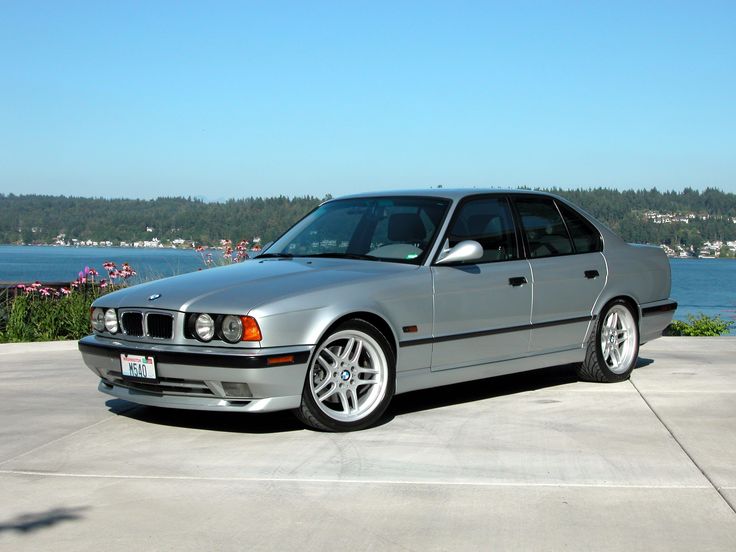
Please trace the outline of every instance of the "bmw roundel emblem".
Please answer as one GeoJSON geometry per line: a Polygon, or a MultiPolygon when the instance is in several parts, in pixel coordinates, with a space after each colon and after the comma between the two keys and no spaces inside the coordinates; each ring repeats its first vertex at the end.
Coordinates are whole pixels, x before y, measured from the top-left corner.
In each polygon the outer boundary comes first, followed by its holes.
{"type": "Polygon", "coordinates": [[[148,297],[149,302],[150,301],[153,301],[161,297],[161,294],[156,293],[148,297]]]}

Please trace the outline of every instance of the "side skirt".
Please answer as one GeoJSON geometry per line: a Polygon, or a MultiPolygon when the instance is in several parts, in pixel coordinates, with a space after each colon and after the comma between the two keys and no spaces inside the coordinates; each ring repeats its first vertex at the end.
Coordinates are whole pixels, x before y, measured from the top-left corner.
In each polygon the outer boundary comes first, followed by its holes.
{"type": "Polygon", "coordinates": [[[434,372],[428,368],[424,368],[407,371],[401,371],[397,373],[396,394],[468,381],[533,370],[541,368],[565,364],[583,362],[586,350],[582,347],[553,353],[548,353],[509,360],[434,372]]]}

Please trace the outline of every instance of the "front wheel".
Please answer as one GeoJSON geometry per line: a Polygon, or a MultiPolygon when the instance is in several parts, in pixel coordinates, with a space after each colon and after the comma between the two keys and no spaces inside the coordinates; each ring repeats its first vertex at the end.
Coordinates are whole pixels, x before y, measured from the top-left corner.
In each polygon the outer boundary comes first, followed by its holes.
{"type": "Polygon", "coordinates": [[[344,323],[337,327],[320,342],[312,356],[303,389],[301,406],[295,413],[306,424],[322,431],[346,431],[363,429],[375,423],[383,413],[394,395],[395,387],[395,359],[389,343],[377,328],[365,321],[356,319],[344,323]]]}
{"type": "Polygon", "coordinates": [[[615,300],[606,306],[599,319],[596,327],[589,338],[584,362],[578,368],[578,374],[579,378],[586,381],[603,382],[616,382],[628,379],[637,361],[639,348],[639,336],[637,320],[626,302],[622,300],[615,300]]]}

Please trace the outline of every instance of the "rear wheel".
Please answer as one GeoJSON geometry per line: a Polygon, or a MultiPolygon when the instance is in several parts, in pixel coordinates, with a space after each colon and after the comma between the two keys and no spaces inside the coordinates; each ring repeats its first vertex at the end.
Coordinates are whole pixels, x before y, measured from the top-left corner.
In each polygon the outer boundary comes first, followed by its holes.
{"type": "Polygon", "coordinates": [[[639,335],[637,321],[631,309],[624,300],[615,300],[608,305],[601,314],[596,329],[592,332],[588,342],[585,359],[578,369],[578,375],[582,380],[600,382],[616,382],[628,379],[636,363],[639,349],[639,335]]]}
{"type": "Polygon", "coordinates": [[[307,425],[325,431],[348,431],[366,428],[378,420],[392,399],[395,389],[395,359],[389,343],[377,328],[365,321],[356,319],[341,324],[322,340],[312,356],[303,389],[301,406],[295,413],[307,425]]]}

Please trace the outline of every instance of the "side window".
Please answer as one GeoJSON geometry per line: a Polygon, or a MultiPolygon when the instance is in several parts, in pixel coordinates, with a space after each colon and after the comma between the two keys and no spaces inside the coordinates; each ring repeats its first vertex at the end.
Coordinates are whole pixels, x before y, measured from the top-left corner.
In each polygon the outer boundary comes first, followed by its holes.
{"type": "Polygon", "coordinates": [[[570,254],[574,251],[570,238],[562,219],[552,199],[540,197],[538,198],[519,198],[515,200],[529,247],[530,258],[538,258],[570,254]]]}
{"type": "Polygon", "coordinates": [[[583,217],[571,208],[561,202],[557,202],[573,241],[576,253],[583,253],[602,251],[602,239],[600,234],[596,228],[583,217]]]}
{"type": "Polygon", "coordinates": [[[484,251],[483,258],[469,262],[473,264],[517,259],[517,245],[512,215],[507,200],[503,198],[483,198],[469,201],[462,205],[458,214],[448,234],[448,238],[451,247],[464,240],[474,240],[480,243],[484,251]]]}

